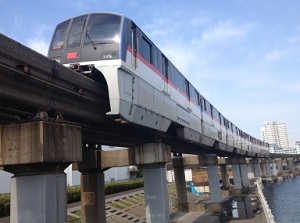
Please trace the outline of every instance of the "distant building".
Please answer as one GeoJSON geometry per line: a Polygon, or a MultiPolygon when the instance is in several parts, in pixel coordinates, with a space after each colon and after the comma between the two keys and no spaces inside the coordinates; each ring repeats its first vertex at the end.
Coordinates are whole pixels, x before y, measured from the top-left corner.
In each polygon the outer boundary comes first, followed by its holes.
{"type": "Polygon", "coordinates": [[[300,141],[297,141],[296,144],[296,153],[299,154],[300,154],[300,141]]]}
{"type": "Polygon", "coordinates": [[[279,147],[279,146],[275,144],[271,144],[270,147],[270,153],[284,153],[283,149],[279,147]]]}
{"type": "Polygon", "coordinates": [[[276,145],[281,148],[285,150],[290,150],[290,146],[288,136],[288,131],[287,124],[285,123],[278,123],[275,121],[267,121],[261,129],[261,134],[262,140],[269,143],[269,144],[276,145]]]}
{"type": "Polygon", "coordinates": [[[288,154],[297,154],[297,152],[295,148],[291,148],[289,149],[285,149],[284,148],[283,153],[288,154]]]}

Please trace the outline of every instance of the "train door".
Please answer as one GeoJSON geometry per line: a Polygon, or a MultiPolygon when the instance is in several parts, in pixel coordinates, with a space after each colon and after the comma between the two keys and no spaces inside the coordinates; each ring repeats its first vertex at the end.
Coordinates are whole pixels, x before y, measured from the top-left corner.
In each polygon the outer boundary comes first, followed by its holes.
{"type": "Polygon", "coordinates": [[[137,28],[135,24],[133,22],[132,24],[132,38],[131,36],[132,44],[131,42],[132,46],[131,59],[132,67],[133,69],[137,69],[138,65],[138,60],[137,56],[138,52],[138,43],[137,28]]]}
{"type": "Polygon", "coordinates": [[[163,54],[162,56],[162,72],[165,80],[164,83],[164,91],[169,94],[170,94],[168,81],[169,77],[168,68],[169,70],[169,64],[167,59],[163,54]]]}

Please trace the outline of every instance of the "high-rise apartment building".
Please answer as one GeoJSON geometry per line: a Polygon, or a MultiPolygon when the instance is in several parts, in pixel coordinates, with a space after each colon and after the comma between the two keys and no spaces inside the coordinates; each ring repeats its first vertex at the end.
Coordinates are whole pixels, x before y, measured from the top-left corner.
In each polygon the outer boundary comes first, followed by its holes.
{"type": "Polygon", "coordinates": [[[290,148],[288,136],[288,131],[286,123],[278,123],[275,121],[268,121],[264,123],[264,127],[261,128],[261,134],[262,140],[269,143],[270,144],[275,144],[279,147],[286,150],[290,148]]]}

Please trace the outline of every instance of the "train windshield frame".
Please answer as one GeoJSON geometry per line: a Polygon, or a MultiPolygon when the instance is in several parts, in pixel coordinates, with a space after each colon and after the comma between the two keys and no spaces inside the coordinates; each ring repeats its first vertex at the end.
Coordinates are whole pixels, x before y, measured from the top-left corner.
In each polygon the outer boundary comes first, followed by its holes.
{"type": "Polygon", "coordinates": [[[66,37],[67,32],[70,21],[71,20],[67,20],[67,21],[60,23],[56,28],[52,39],[51,46],[50,50],[55,50],[63,48],[65,39],[66,37]]]}
{"type": "Polygon", "coordinates": [[[81,45],[82,36],[86,20],[86,15],[78,17],[77,17],[73,19],[68,36],[67,43],[67,48],[78,47],[81,45]]]}
{"type": "Polygon", "coordinates": [[[120,41],[121,20],[121,16],[117,15],[103,14],[92,14],[89,20],[86,31],[86,37],[85,37],[83,45],[88,45],[106,43],[119,43],[120,41]]]}
{"type": "Polygon", "coordinates": [[[56,28],[52,40],[50,50],[57,50],[65,48],[70,48],[77,47],[81,46],[82,41],[84,46],[97,44],[110,43],[115,43],[119,44],[120,42],[121,23],[122,19],[120,15],[102,14],[92,14],[88,20],[88,23],[86,29],[85,27],[87,19],[87,15],[77,17],[71,20],[68,20],[59,24],[56,28]]]}

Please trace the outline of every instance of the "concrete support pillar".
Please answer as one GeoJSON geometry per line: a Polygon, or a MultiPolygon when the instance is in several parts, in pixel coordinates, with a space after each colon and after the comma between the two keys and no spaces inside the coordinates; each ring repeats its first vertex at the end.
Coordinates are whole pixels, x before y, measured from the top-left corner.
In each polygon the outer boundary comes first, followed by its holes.
{"type": "Polygon", "coordinates": [[[143,169],[144,181],[145,202],[146,216],[146,223],[157,223],[155,222],[170,223],[169,210],[169,202],[168,196],[166,176],[166,172],[165,165],[156,165],[158,166],[150,165],[144,165],[143,169]]]}
{"type": "Polygon", "coordinates": [[[220,186],[219,180],[218,167],[217,165],[209,165],[211,166],[207,166],[208,176],[210,192],[211,202],[221,202],[222,200],[220,186]]]}
{"type": "Polygon", "coordinates": [[[77,169],[82,173],[81,176],[81,223],[87,223],[91,222],[96,223],[106,223],[105,202],[105,193],[104,174],[102,169],[101,171],[101,150],[82,150],[82,161],[77,163],[77,169]]]}
{"type": "Polygon", "coordinates": [[[242,184],[244,188],[248,188],[249,190],[249,185],[248,170],[246,162],[244,158],[240,158],[239,160],[240,166],[241,175],[242,179],[242,184]]]}
{"type": "Polygon", "coordinates": [[[205,206],[207,210],[214,212],[221,212],[222,210],[221,204],[222,198],[221,193],[219,180],[218,165],[218,160],[216,155],[204,155],[202,158],[204,162],[204,163],[207,167],[208,177],[210,192],[210,202],[205,206]]]}
{"type": "Polygon", "coordinates": [[[246,160],[247,163],[246,164],[248,175],[248,179],[254,178],[254,171],[252,163],[251,164],[249,159],[246,160]]]}
{"type": "Polygon", "coordinates": [[[29,223],[34,222],[45,223],[52,222],[65,223],[67,219],[66,188],[66,176],[63,170],[73,162],[81,160],[81,130],[79,127],[63,124],[51,123],[40,121],[36,122],[9,125],[0,127],[0,165],[6,171],[14,174],[11,181],[11,222],[16,223],[29,223]]]}
{"type": "Polygon", "coordinates": [[[272,173],[271,166],[269,161],[266,161],[265,164],[266,172],[268,177],[271,178],[272,178],[272,173]]]}
{"type": "Polygon", "coordinates": [[[11,184],[11,205],[10,222],[26,223],[37,222],[52,222],[65,223],[67,220],[66,209],[67,211],[66,194],[66,174],[62,172],[60,173],[37,174],[31,175],[16,175],[12,177],[11,184]]]}
{"type": "Polygon", "coordinates": [[[239,158],[237,157],[230,157],[227,159],[227,163],[232,166],[232,171],[233,175],[234,185],[235,190],[240,190],[241,192],[242,188],[242,184],[240,168],[239,162],[239,158]]]}
{"type": "Polygon", "coordinates": [[[275,161],[277,168],[277,175],[278,177],[282,177],[283,171],[282,163],[282,159],[275,159],[275,161]]]}
{"type": "Polygon", "coordinates": [[[290,172],[293,173],[295,171],[294,160],[293,158],[287,158],[287,161],[290,172]]]}
{"type": "Polygon", "coordinates": [[[182,155],[180,154],[174,154],[172,161],[174,171],[175,183],[176,188],[176,192],[178,203],[179,211],[186,212],[188,211],[188,204],[186,188],[185,173],[184,168],[182,155]]]}
{"type": "Polygon", "coordinates": [[[228,189],[229,187],[229,179],[227,171],[227,165],[225,164],[221,164],[220,166],[222,181],[222,185],[224,189],[228,189]]]}
{"type": "Polygon", "coordinates": [[[276,165],[275,160],[271,159],[270,160],[270,164],[272,168],[271,167],[272,171],[272,177],[277,177],[278,174],[276,165]]]}
{"type": "Polygon", "coordinates": [[[252,161],[254,172],[254,177],[257,178],[261,177],[260,164],[258,158],[253,158],[252,161]]]}
{"type": "Polygon", "coordinates": [[[267,175],[265,165],[265,160],[262,160],[261,164],[260,162],[261,177],[266,177],[267,175]]]}
{"type": "Polygon", "coordinates": [[[96,170],[94,171],[82,172],[81,177],[81,213],[82,219],[81,217],[81,222],[86,223],[91,222],[106,223],[105,202],[105,193],[104,174],[102,171],[96,170]]]}
{"type": "Polygon", "coordinates": [[[234,182],[234,190],[230,190],[230,195],[241,195],[245,193],[248,193],[249,191],[250,184],[248,176],[248,171],[245,158],[233,157],[229,157],[227,161],[232,167],[234,182]]]}
{"type": "Polygon", "coordinates": [[[171,162],[171,147],[165,144],[159,142],[157,143],[148,143],[140,145],[135,148],[135,160],[138,165],[143,165],[144,183],[145,198],[146,220],[147,223],[170,223],[169,208],[169,202],[167,189],[166,172],[165,164],[168,162],[171,162]]]}
{"type": "Polygon", "coordinates": [[[242,188],[241,176],[240,169],[238,164],[232,164],[233,179],[234,181],[234,188],[238,190],[241,190],[242,188]]]}

